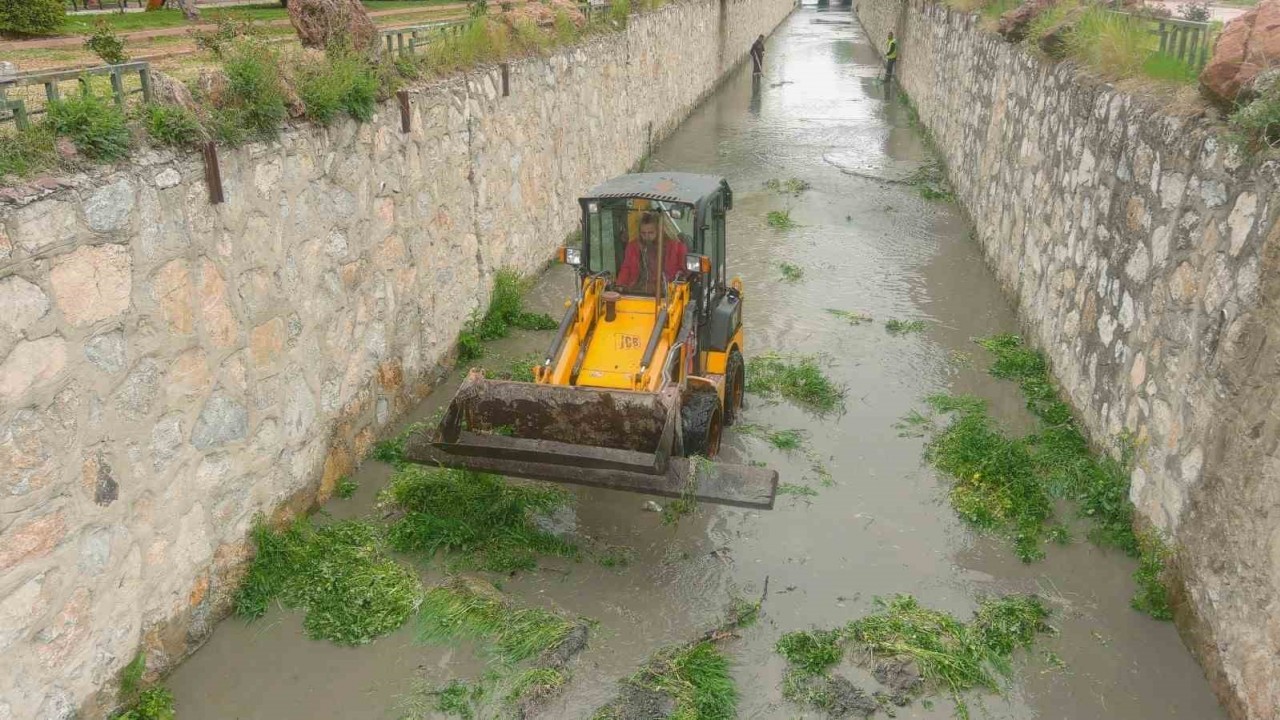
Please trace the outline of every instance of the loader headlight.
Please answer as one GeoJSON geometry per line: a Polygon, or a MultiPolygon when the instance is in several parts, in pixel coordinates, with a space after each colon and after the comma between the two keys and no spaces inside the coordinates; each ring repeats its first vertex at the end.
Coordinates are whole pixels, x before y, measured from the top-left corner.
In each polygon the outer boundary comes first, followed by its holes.
{"type": "Polygon", "coordinates": [[[562,247],[560,250],[560,261],[565,264],[578,267],[581,263],[581,248],[575,247],[562,247]]]}
{"type": "Polygon", "coordinates": [[[692,254],[687,254],[685,260],[685,268],[687,272],[694,273],[703,273],[710,271],[710,258],[702,255],[692,254]]]}

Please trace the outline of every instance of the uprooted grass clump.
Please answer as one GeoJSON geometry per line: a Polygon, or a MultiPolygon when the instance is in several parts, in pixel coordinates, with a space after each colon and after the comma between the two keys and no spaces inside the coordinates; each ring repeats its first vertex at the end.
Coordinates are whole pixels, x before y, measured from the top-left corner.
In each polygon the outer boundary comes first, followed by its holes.
{"type": "Polygon", "coordinates": [[[577,623],[541,608],[515,608],[489,585],[478,581],[466,581],[456,578],[446,584],[432,589],[427,592],[420,608],[418,634],[422,641],[432,643],[452,642],[467,640],[483,643],[487,654],[500,664],[513,665],[554,650],[567,640],[577,623]]]}
{"type": "Polygon", "coordinates": [[[507,337],[512,327],[527,330],[555,330],[559,324],[550,316],[543,313],[529,313],[524,308],[524,295],[529,284],[513,271],[503,269],[497,273],[489,306],[483,314],[475,313],[458,336],[459,360],[465,362],[477,359],[483,355],[485,342],[507,337]]]}
{"type": "Polygon", "coordinates": [[[400,627],[422,602],[422,590],[414,573],[387,556],[381,529],[363,521],[346,521],[318,527],[305,518],[278,532],[260,524],[253,533],[258,552],[234,603],[237,614],[249,619],[261,618],[274,600],[289,608],[305,610],[304,629],[309,637],[347,645],[365,644],[400,627]]]}
{"type": "Polygon", "coordinates": [[[804,270],[800,266],[787,262],[779,264],[779,270],[784,280],[790,282],[796,282],[803,278],[804,274],[804,270]]]}
{"type": "Polygon", "coordinates": [[[798,225],[791,217],[790,209],[785,210],[777,210],[769,211],[766,216],[766,221],[769,226],[781,230],[792,229],[798,225]]]}
{"type": "Polygon", "coordinates": [[[540,484],[509,483],[499,476],[461,470],[402,465],[383,492],[384,502],[404,513],[388,530],[389,543],[397,550],[428,555],[442,553],[449,567],[457,569],[481,569],[501,572],[534,569],[538,555],[573,556],[578,551],[574,545],[536,526],[534,515],[548,513],[568,504],[571,497],[562,489],[540,484]]]}
{"type": "MultiPolygon", "coordinates": [[[[729,671],[729,661],[712,640],[701,640],[690,644],[659,650],[639,671],[622,681],[623,691],[620,698],[600,709],[592,716],[594,720],[610,720],[635,715],[634,708],[651,708],[656,712],[670,703],[675,706],[667,717],[689,720],[729,720],[736,717],[738,693],[729,671]]],[[[647,717],[659,715],[640,713],[647,717]]]]}
{"type": "Polygon", "coordinates": [[[1002,692],[1002,679],[1011,675],[1010,657],[1015,650],[1031,646],[1037,634],[1052,630],[1047,624],[1049,611],[1037,597],[1016,595],[983,600],[973,618],[967,624],[944,612],[923,607],[910,595],[899,595],[887,601],[877,599],[878,611],[834,630],[811,630],[786,633],[778,642],[777,650],[788,662],[788,670],[783,693],[795,701],[825,708],[833,699],[827,691],[831,683],[819,682],[849,654],[863,664],[875,667],[874,675],[883,682],[898,674],[890,688],[897,694],[946,692],[954,699],[957,717],[969,718],[968,707],[961,694],[976,688],[1002,692]]]}
{"type": "Polygon", "coordinates": [[[776,449],[786,452],[790,452],[802,449],[805,443],[803,431],[792,429],[780,429],[754,424],[742,424],[735,428],[738,433],[749,436],[763,439],[776,449]]]}
{"type": "Polygon", "coordinates": [[[397,466],[404,461],[403,455],[406,442],[411,435],[427,427],[426,423],[412,423],[395,436],[389,439],[377,442],[372,450],[371,457],[376,460],[397,466]]]}
{"type": "Polygon", "coordinates": [[[1132,443],[1122,437],[1117,457],[1094,452],[1076,422],[1068,405],[1059,398],[1043,356],[1014,335],[998,335],[978,341],[995,356],[990,374],[1019,383],[1030,411],[1040,420],[1037,431],[1024,437],[1010,437],[989,417],[984,401],[972,397],[934,396],[926,400],[935,412],[952,416],[948,424],[938,429],[923,415],[910,416],[906,422],[924,427],[933,434],[926,447],[926,459],[955,479],[949,498],[960,517],[978,528],[1009,534],[1015,541],[1015,549],[1024,562],[1042,558],[1044,540],[1063,542],[1067,537],[1066,529],[1054,522],[1053,501],[1059,498],[1076,501],[1080,514],[1092,522],[1089,538],[1099,546],[1116,548],[1141,561],[1135,576],[1139,589],[1132,606],[1162,620],[1170,616],[1165,569],[1170,552],[1159,540],[1143,541],[1133,530],[1133,505],[1128,501],[1130,468],[1134,453],[1132,443]]]}
{"type": "Polygon", "coordinates": [[[826,414],[842,408],[844,403],[845,388],[835,383],[824,374],[817,357],[804,355],[785,355],[770,353],[751,358],[746,365],[747,391],[766,398],[781,397],[791,401],[803,408],[819,414],[826,414]]]}
{"type": "Polygon", "coordinates": [[[870,315],[855,311],[851,311],[831,308],[827,308],[826,312],[852,325],[858,325],[874,321],[870,315]]]}
{"type": "Polygon", "coordinates": [[[765,182],[765,187],[770,190],[777,193],[794,196],[798,196],[807,190],[811,188],[811,184],[807,181],[796,178],[791,178],[784,180],[773,178],[765,182]]]}
{"type": "Polygon", "coordinates": [[[897,336],[924,332],[927,328],[927,324],[922,320],[907,320],[891,319],[885,322],[885,329],[889,334],[897,336]]]}
{"type": "Polygon", "coordinates": [[[515,359],[504,369],[500,370],[485,369],[485,378],[507,380],[523,382],[535,382],[534,369],[543,362],[543,357],[536,353],[531,353],[515,359]]]}

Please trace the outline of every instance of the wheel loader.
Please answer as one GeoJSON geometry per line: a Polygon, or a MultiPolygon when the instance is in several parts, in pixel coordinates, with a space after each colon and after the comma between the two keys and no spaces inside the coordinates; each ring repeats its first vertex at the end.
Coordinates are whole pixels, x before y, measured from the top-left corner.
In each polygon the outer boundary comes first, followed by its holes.
{"type": "Polygon", "coordinates": [[[621,176],[600,185],[581,198],[581,244],[559,249],[560,260],[576,269],[575,292],[531,383],[486,379],[480,370],[471,370],[435,427],[419,432],[407,442],[405,456],[409,461],[554,482],[571,483],[755,508],[773,508],[778,474],[768,468],[717,463],[723,429],[737,420],[742,407],[744,388],[743,286],[740,279],[727,277],[726,213],[732,208],[733,192],[722,177],[684,173],[640,173],[621,176]]]}

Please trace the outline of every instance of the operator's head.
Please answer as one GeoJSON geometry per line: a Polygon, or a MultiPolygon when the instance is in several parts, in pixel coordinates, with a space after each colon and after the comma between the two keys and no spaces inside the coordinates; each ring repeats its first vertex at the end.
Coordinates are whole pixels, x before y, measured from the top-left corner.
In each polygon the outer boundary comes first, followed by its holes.
{"type": "Polygon", "coordinates": [[[656,241],[658,234],[658,221],[656,216],[651,213],[645,213],[641,218],[639,224],[639,234],[642,241],[646,243],[651,244],[656,241]]]}

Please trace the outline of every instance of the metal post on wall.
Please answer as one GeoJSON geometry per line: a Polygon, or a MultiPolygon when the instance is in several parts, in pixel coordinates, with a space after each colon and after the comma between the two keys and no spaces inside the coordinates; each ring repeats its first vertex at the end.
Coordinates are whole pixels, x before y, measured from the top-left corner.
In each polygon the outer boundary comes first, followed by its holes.
{"type": "Polygon", "coordinates": [[[211,204],[220,204],[224,202],[224,196],[216,145],[213,141],[207,141],[204,145],[203,152],[205,168],[205,178],[209,193],[209,200],[211,204]]]}
{"type": "Polygon", "coordinates": [[[409,98],[409,94],[407,90],[399,90],[396,94],[400,110],[402,133],[409,133],[411,130],[411,118],[409,98]]]}

